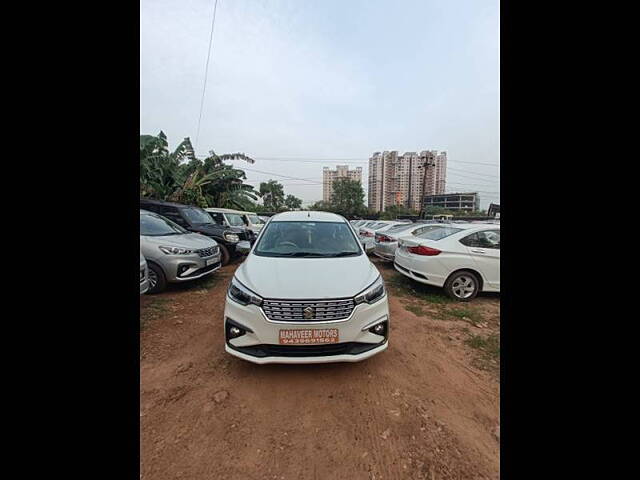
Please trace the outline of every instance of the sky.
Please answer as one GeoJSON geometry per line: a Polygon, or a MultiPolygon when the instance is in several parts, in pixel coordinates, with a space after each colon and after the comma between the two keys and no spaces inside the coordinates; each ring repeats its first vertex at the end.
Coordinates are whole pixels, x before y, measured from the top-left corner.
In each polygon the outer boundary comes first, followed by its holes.
{"type": "Polygon", "coordinates": [[[245,169],[250,184],[275,179],[283,183],[285,192],[302,198],[305,205],[322,199],[322,168],[339,164],[363,167],[363,188],[367,191],[368,159],[375,151],[394,150],[400,151],[445,150],[448,157],[447,192],[479,191],[482,209],[492,202],[499,203],[500,123],[499,68],[499,1],[491,0],[218,0],[199,137],[197,132],[215,0],[141,0],[140,79],[140,134],[155,134],[165,131],[171,148],[188,136],[202,158],[211,150],[220,153],[242,152],[257,160],[253,165],[234,160],[235,166],[245,169]]]}

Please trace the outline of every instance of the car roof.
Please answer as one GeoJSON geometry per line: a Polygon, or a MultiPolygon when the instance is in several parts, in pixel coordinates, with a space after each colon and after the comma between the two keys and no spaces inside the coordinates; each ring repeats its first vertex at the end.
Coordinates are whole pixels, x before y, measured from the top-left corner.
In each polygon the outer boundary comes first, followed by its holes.
{"type": "Polygon", "coordinates": [[[286,221],[300,221],[329,222],[346,222],[346,220],[341,216],[334,213],[319,211],[289,211],[276,214],[271,217],[271,222],[286,221]]]}
{"type": "MultiPolygon", "coordinates": [[[[194,206],[190,205],[187,205],[178,203],[159,200],[147,198],[140,198],[140,202],[143,203],[154,204],[159,205],[170,206],[178,208],[195,207],[194,206]]],[[[196,207],[194,208],[199,208],[201,207],[196,207]]]]}
{"type": "Polygon", "coordinates": [[[204,208],[204,210],[210,212],[231,213],[243,214],[244,213],[251,213],[249,212],[240,211],[238,210],[225,208],[207,207],[208,208],[204,208]]]}

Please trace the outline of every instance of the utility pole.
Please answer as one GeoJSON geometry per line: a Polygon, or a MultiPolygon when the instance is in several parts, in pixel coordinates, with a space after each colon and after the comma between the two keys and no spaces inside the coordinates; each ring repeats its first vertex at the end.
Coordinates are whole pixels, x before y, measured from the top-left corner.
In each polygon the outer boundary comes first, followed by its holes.
{"type": "Polygon", "coordinates": [[[420,207],[420,211],[419,218],[423,219],[425,215],[425,203],[424,199],[426,190],[426,184],[428,167],[435,167],[435,158],[431,152],[427,151],[425,157],[425,162],[423,166],[424,173],[423,174],[422,191],[420,201],[421,202],[420,207]]]}

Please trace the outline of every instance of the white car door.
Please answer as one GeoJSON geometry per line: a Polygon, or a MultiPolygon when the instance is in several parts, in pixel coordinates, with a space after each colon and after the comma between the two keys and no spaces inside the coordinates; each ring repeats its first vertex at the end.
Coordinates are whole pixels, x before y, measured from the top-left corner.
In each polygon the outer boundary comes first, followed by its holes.
{"type": "Polygon", "coordinates": [[[460,240],[463,243],[485,280],[484,291],[500,291],[500,229],[494,229],[492,230],[485,230],[474,233],[460,240]]]}

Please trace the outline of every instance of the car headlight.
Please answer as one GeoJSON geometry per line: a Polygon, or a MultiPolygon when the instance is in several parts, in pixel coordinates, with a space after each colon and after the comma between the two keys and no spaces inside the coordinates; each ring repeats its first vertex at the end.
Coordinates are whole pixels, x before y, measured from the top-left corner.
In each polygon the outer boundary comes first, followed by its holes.
{"type": "Polygon", "coordinates": [[[239,237],[237,234],[231,233],[224,233],[224,236],[225,240],[230,241],[228,242],[236,243],[239,241],[239,237]]]}
{"type": "Polygon", "coordinates": [[[262,298],[257,295],[253,292],[240,283],[235,277],[233,277],[228,290],[229,297],[236,302],[245,305],[252,303],[259,306],[262,304],[262,298]]]}
{"type": "Polygon", "coordinates": [[[374,303],[378,301],[383,297],[385,293],[384,282],[381,275],[377,280],[366,289],[355,297],[355,304],[365,303],[365,302],[370,304],[374,303]]]}
{"type": "Polygon", "coordinates": [[[194,253],[194,250],[177,247],[160,246],[159,249],[164,253],[168,255],[184,255],[194,253]]]}

